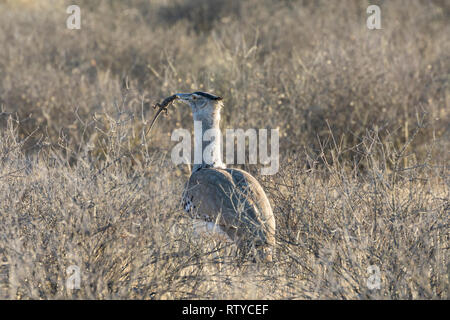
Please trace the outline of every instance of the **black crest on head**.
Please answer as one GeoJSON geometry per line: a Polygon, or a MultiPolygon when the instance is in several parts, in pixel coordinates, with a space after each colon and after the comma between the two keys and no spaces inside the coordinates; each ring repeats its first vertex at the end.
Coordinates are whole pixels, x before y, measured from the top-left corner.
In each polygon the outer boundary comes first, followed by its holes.
{"type": "Polygon", "coordinates": [[[207,98],[213,100],[218,100],[218,101],[222,100],[222,97],[214,95],[209,93],[198,91],[199,92],[195,92],[193,93],[207,98]]]}

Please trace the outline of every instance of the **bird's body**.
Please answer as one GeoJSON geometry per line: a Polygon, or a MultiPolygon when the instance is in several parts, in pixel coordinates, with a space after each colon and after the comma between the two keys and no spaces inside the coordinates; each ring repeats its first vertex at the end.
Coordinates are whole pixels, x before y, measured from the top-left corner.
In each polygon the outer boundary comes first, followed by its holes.
{"type": "Polygon", "coordinates": [[[227,237],[236,243],[238,247],[246,252],[255,249],[260,257],[268,261],[272,261],[272,253],[275,242],[275,221],[269,200],[261,186],[253,176],[243,170],[226,168],[221,158],[221,141],[215,138],[205,142],[202,138],[207,130],[220,130],[220,113],[222,106],[221,98],[204,92],[197,92],[189,94],[176,94],[175,96],[191,106],[194,120],[201,124],[194,133],[195,143],[202,143],[202,150],[208,149],[211,153],[209,159],[204,159],[204,153],[200,163],[196,163],[183,194],[183,205],[185,210],[198,226],[200,221],[205,221],[199,228],[208,233],[215,232],[220,237],[227,237]]]}
{"type": "Polygon", "coordinates": [[[209,231],[211,231],[211,224],[223,232],[240,247],[253,247],[264,250],[273,247],[274,243],[275,222],[270,204],[261,186],[255,178],[243,170],[215,168],[211,167],[198,170],[192,174],[187,184],[183,197],[185,210],[193,219],[201,219],[210,225],[209,231]]]}

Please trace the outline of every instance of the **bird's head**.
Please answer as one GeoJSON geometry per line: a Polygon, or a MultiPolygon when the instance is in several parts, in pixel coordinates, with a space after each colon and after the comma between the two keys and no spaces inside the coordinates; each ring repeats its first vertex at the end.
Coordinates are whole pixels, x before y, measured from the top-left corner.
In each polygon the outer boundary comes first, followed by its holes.
{"type": "Polygon", "coordinates": [[[214,117],[220,114],[220,110],[223,106],[221,97],[209,93],[203,92],[195,92],[191,93],[178,93],[174,95],[182,102],[189,105],[191,107],[195,120],[202,120],[208,118],[214,117]]]}
{"type": "Polygon", "coordinates": [[[208,125],[213,126],[217,125],[220,120],[220,112],[223,105],[221,97],[209,93],[197,91],[199,92],[187,93],[178,93],[166,98],[160,103],[156,103],[153,108],[159,108],[145,134],[146,136],[160,115],[163,111],[167,114],[167,107],[174,102],[178,100],[190,106],[192,110],[194,120],[199,121],[208,125]]]}

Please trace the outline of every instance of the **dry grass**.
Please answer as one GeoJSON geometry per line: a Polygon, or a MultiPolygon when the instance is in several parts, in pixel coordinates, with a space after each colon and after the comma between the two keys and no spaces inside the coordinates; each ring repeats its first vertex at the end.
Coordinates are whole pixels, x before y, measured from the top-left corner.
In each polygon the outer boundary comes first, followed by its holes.
{"type": "Polygon", "coordinates": [[[327,299],[448,299],[449,195],[449,140],[450,9],[445,1],[380,1],[383,30],[370,31],[365,27],[367,1],[322,2],[318,1],[225,0],[153,1],[72,1],[82,8],[82,30],[66,30],[66,1],[33,1],[0,1],[0,98],[0,298],[19,299],[89,298],[148,299],[208,298],[327,299]],[[174,167],[170,160],[170,132],[177,127],[193,128],[188,108],[173,110],[170,117],[159,121],[147,140],[143,134],[153,111],[149,105],[172,93],[199,89],[224,95],[223,128],[280,128],[280,172],[273,176],[258,176],[255,166],[246,166],[262,183],[272,203],[277,221],[277,252],[274,264],[253,263],[242,259],[234,246],[193,237],[191,226],[180,208],[181,189],[187,178],[185,167],[174,167]],[[81,267],[81,290],[66,290],[66,270],[71,264],[81,267]],[[367,285],[369,265],[377,265],[381,272],[381,289],[371,291],[367,285]]]}

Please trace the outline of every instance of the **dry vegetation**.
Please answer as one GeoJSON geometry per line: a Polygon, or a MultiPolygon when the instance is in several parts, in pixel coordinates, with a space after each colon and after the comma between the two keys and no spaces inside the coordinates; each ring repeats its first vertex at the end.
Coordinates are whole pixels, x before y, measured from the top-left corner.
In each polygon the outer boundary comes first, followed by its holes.
{"type": "Polygon", "coordinates": [[[0,1],[0,282],[0,299],[69,299],[73,298],[162,299],[200,298],[333,299],[449,299],[449,196],[450,8],[447,1],[374,1],[381,6],[383,30],[369,31],[365,24],[368,1],[220,0],[37,1],[0,1]],[[156,124],[147,140],[143,134],[153,114],[152,104],[175,92],[203,90],[223,95],[226,103],[222,126],[236,128],[280,128],[280,172],[273,176],[258,176],[257,167],[246,166],[262,183],[272,203],[277,221],[277,254],[274,264],[254,263],[241,258],[232,245],[193,237],[191,226],[180,208],[181,189],[187,178],[185,167],[174,167],[170,160],[172,130],[178,127],[192,128],[190,110],[180,107],[156,124]],[[65,29],[66,6],[76,2],[82,9],[82,29],[77,31],[65,29]],[[65,289],[66,270],[71,264],[81,267],[81,290],[65,289]],[[367,284],[369,265],[380,266],[382,288],[370,291],[367,284]]]}

